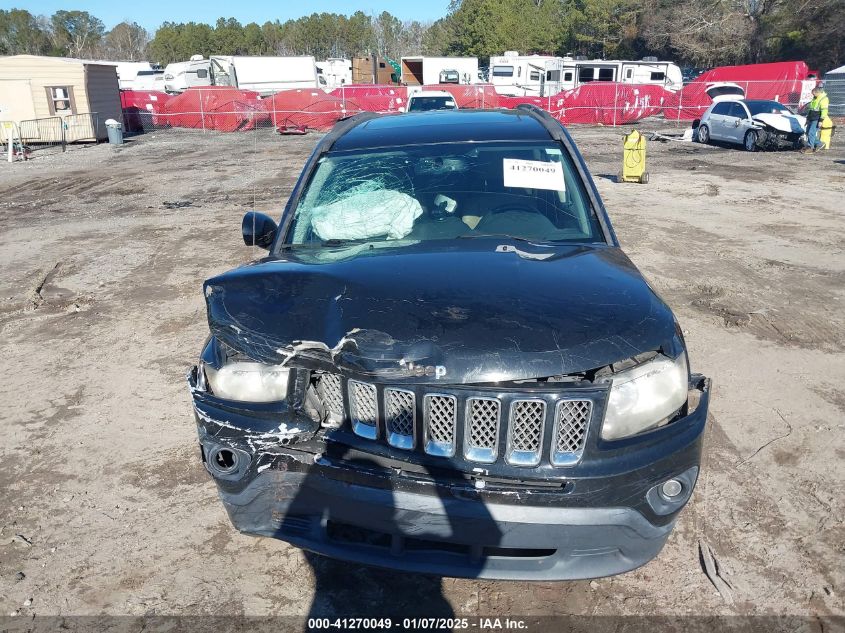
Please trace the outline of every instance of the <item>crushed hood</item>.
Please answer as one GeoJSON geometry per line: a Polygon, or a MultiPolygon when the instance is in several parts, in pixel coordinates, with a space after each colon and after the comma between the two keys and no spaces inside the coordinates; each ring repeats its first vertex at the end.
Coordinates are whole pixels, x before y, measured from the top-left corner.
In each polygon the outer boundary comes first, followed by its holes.
{"type": "Polygon", "coordinates": [[[804,130],[806,123],[805,117],[799,115],[770,113],[762,113],[754,116],[753,121],[764,124],[782,132],[802,134],[804,130]]]}
{"type": "Polygon", "coordinates": [[[319,264],[309,253],[286,253],[284,259],[267,259],[208,280],[204,285],[211,333],[229,346],[260,361],[314,369],[339,368],[353,374],[400,381],[456,384],[519,380],[587,371],[651,350],[680,351],[673,315],[619,248],[602,246],[571,246],[547,248],[530,245],[497,245],[485,239],[434,249],[420,245],[394,249],[375,249],[347,259],[335,258],[319,264]]]}

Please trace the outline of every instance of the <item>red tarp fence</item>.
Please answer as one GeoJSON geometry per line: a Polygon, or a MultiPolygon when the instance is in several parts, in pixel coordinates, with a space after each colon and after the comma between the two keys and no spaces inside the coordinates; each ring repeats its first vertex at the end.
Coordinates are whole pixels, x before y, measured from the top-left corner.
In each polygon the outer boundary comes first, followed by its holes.
{"type": "Polygon", "coordinates": [[[164,105],[172,96],[160,91],[143,91],[121,90],[120,95],[124,121],[124,129],[130,132],[140,132],[167,126],[166,117],[160,116],[164,111],[164,105]]]}
{"type": "MultiPolygon", "coordinates": [[[[704,90],[714,82],[733,82],[743,87],[749,99],[774,99],[794,108],[807,102],[816,80],[807,80],[809,70],[804,62],[778,63],[723,67],[708,71],[676,93],[669,92],[661,86],[602,82],[587,83],[575,89],[544,97],[509,97],[498,95],[491,84],[421,86],[423,90],[447,91],[453,95],[459,108],[511,108],[524,103],[531,103],[545,110],[565,124],[626,125],[661,113],[668,120],[690,120],[698,117],[712,102],[704,90]]],[[[285,90],[262,100],[256,92],[220,86],[192,88],[174,97],[161,92],[121,91],[121,99],[127,131],[137,131],[166,126],[227,131],[249,130],[258,126],[271,125],[281,132],[303,132],[308,129],[328,130],[340,119],[365,111],[389,113],[403,111],[407,105],[409,90],[405,85],[345,85],[328,93],[320,89],[285,90]]]]}
{"type": "Polygon", "coordinates": [[[565,91],[549,97],[499,97],[499,102],[502,107],[512,108],[522,103],[531,103],[547,111],[555,118],[565,124],[583,124],[624,125],[661,112],[665,101],[671,93],[661,86],[598,82],[592,82],[571,90],[565,91]]]}
{"type": "Polygon", "coordinates": [[[742,86],[748,99],[771,99],[795,108],[811,100],[810,92],[816,81],[807,79],[810,70],[804,62],[779,62],[773,63],[719,67],[704,73],[667,99],[663,112],[665,118],[673,120],[691,120],[700,117],[712,102],[705,92],[708,86],[717,82],[731,82],[742,86]]]}
{"type": "Polygon", "coordinates": [[[257,125],[266,124],[270,120],[265,103],[256,92],[221,86],[190,88],[186,91],[166,101],[164,111],[170,126],[198,129],[210,129],[228,132],[254,129],[257,125]]]}

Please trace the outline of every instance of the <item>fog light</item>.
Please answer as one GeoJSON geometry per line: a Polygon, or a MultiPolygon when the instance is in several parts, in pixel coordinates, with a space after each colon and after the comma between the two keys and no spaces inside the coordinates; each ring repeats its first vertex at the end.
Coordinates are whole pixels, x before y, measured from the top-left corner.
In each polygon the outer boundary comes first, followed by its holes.
{"type": "Polygon", "coordinates": [[[668,498],[672,498],[677,496],[682,493],[683,488],[682,483],[675,479],[670,479],[662,484],[661,488],[661,492],[668,498]]]}

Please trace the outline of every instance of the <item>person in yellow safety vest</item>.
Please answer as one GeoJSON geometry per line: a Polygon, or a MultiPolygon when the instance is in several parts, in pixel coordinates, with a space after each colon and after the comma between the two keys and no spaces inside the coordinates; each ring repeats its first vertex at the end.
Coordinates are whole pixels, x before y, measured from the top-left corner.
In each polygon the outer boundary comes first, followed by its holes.
{"type": "Polygon", "coordinates": [[[808,146],[801,150],[804,153],[814,153],[824,146],[822,142],[818,139],[820,122],[828,116],[829,99],[825,91],[821,87],[817,87],[812,90],[813,98],[808,107],[806,121],[806,129],[808,146]]]}

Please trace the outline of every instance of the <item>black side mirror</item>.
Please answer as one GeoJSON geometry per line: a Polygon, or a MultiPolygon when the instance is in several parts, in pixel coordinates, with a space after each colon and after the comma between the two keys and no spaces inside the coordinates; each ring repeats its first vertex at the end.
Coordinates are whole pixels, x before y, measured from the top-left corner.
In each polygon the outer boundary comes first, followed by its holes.
{"type": "Polygon", "coordinates": [[[242,231],[244,243],[249,246],[257,246],[266,249],[270,248],[276,236],[278,227],[274,220],[264,214],[254,211],[250,211],[245,214],[242,221],[242,231]]]}

